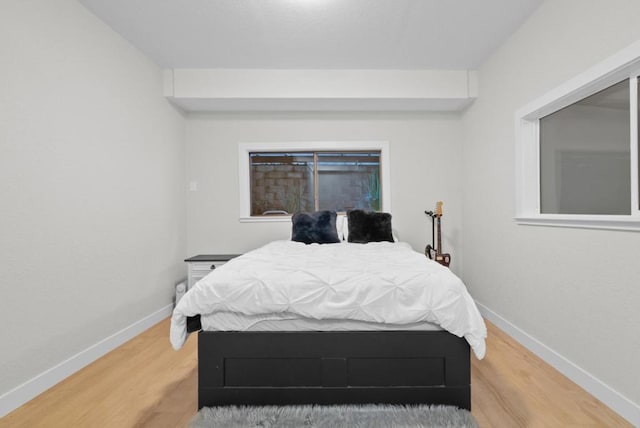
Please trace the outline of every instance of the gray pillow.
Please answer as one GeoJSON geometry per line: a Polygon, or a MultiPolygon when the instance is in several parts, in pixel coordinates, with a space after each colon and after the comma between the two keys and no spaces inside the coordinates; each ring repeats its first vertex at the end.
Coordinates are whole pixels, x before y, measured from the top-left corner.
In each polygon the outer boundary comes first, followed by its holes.
{"type": "Polygon", "coordinates": [[[318,211],[310,213],[304,212],[295,213],[292,217],[292,241],[301,242],[308,244],[316,243],[320,244],[337,243],[341,242],[337,234],[336,223],[337,213],[333,211],[324,210],[326,211],[318,211]]]}

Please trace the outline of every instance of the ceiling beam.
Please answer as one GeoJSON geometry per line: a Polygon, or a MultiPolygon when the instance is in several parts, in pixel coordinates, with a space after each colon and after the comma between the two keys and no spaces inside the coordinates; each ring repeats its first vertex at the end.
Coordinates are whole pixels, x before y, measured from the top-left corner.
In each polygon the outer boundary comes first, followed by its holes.
{"type": "Polygon", "coordinates": [[[187,111],[278,111],[291,110],[314,111],[375,111],[380,110],[403,111],[453,111],[462,109],[477,97],[476,72],[466,70],[276,70],[244,69],[169,69],[164,72],[164,95],[187,111]]]}

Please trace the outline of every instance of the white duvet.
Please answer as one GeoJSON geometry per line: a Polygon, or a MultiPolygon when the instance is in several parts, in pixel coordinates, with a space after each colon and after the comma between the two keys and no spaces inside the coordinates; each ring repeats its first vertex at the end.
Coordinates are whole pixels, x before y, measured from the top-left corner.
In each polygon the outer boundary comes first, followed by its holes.
{"type": "Polygon", "coordinates": [[[232,260],[212,272],[200,281],[181,298],[172,315],[170,338],[174,349],[181,349],[187,337],[185,317],[222,311],[251,315],[288,312],[307,318],[324,319],[349,319],[379,323],[406,324],[425,321],[437,324],[453,334],[466,339],[479,359],[484,357],[486,328],[478,309],[461,280],[448,269],[413,251],[408,244],[384,242],[364,244],[306,244],[290,241],[275,241],[232,260]]]}

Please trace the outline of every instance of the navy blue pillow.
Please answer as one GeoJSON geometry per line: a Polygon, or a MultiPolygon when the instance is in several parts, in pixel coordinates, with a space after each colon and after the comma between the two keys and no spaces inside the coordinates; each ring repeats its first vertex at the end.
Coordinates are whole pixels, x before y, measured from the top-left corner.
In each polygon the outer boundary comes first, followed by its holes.
{"type": "Polygon", "coordinates": [[[320,244],[335,243],[341,242],[337,234],[336,223],[337,213],[334,211],[326,211],[318,211],[310,213],[302,212],[295,213],[292,217],[292,241],[302,242],[306,244],[316,243],[320,244]]]}
{"type": "Polygon", "coordinates": [[[348,222],[348,242],[357,243],[379,242],[384,241],[394,242],[392,231],[391,214],[387,213],[365,211],[361,210],[352,210],[347,212],[348,222]]]}

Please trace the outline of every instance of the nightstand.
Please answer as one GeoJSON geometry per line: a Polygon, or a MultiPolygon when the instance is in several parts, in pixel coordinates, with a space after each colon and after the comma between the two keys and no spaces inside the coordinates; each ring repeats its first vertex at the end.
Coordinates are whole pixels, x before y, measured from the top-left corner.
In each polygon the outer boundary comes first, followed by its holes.
{"type": "Polygon", "coordinates": [[[217,267],[221,266],[233,258],[237,257],[241,254],[229,254],[221,255],[218,254],[214,255],[198,255],[184,260],[188,265],[188,278],[187,289],[189,289],[197,282],[208,274],[217,267]]]}

